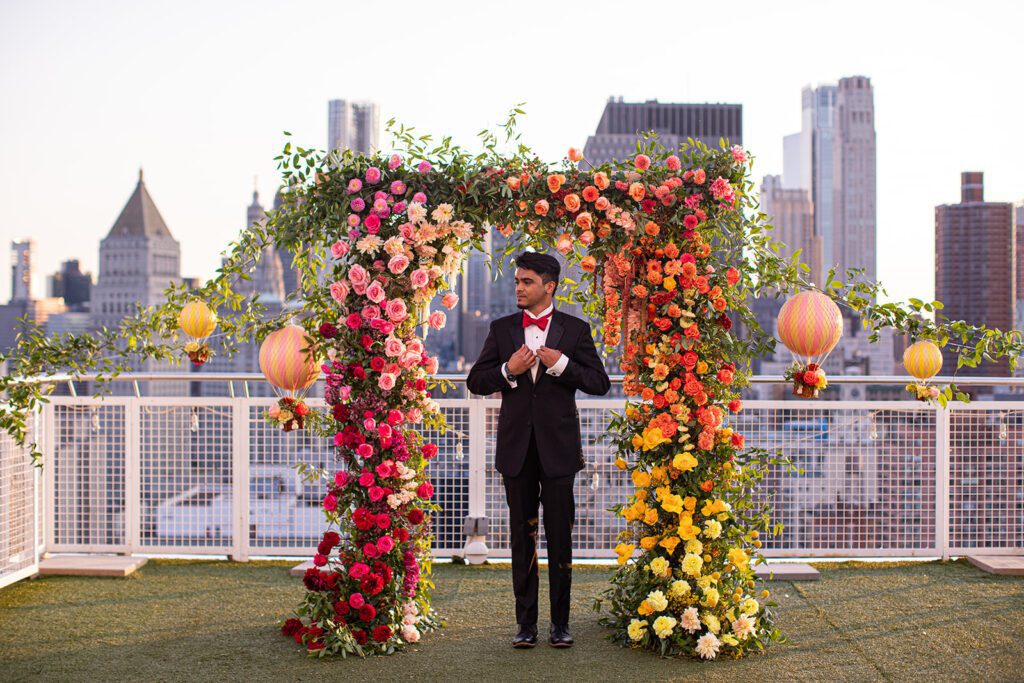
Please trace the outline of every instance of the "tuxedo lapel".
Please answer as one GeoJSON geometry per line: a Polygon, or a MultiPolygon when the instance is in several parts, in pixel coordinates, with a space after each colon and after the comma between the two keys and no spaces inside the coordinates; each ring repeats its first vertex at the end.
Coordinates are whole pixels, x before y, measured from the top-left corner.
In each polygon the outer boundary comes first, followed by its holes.
{"type": "MultiPolygon", "coordinates": [[[[550,349],[555,349],[564,331],[564,326],[562,320],[562,315],[556,308],[552,314],[547,332],[547,336],[544,345],[550,349]]],[[[542,380],[548,376],[546,367],[538,360],[540,364],[538,370],[537,385],[539,386],[542,380]]]]}
{"type": "MultiPolygon", "coordinates": [[[[513,352],[518,351],[525,343],[525,332],[522,326],[522,319],[521,317],[514,319],[509,328],[513,341],[513,352]]],[[[533,385],[532,372],[528,370],[524,373],[526,381],[533,385]]]]}

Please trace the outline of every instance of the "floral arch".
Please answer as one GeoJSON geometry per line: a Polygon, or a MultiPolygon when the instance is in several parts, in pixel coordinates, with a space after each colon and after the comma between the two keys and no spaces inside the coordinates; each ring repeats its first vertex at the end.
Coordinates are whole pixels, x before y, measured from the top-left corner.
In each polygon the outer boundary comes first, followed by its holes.
{"type": "MultiPolygon", "coordinates": [[[[303,326],[306,345],[325,373],[327,410],[303,415],[305,427],[334,441],[338,467],[326,474],[323,506],[328,526],[304,581],[307,591],[296,618],[283,622],[283,629],[313,655],[390,653],[441,624],[430,603],[430,514],[436,510],[428,466],[438,447],[422,438],[418,428],[445,426],[432,392],[449,388],[433,378],[438,362],[424,351],[423,332],[445,325],[444,309],[457,305],[453,284],[470,249],[481,249],[487,229],[507,236],[506,256],[526,247],[554,247],[586,275],[565,297],[601,321],[600,341],[605,348],[621,346],[627,408],[610,421],[610,457],[631,476],[636,492],[614,509],[630,524],[617,546],[619,566],[603,601],[610,637],[623,645],[706,658],[745,655],[784,638],[774,624],[774,602],[754,581],[762,534],[771,532],[768,511],[749,499],[772,455],[745,447],[743,435],[729,428],[729,416],[740,411],[751,359],[775,348],[746,305],[750,297],[812,288],[799,261],[779,258],[749,178],[748,153],[723,141],[716,151],[691,140],[679,150],[664,150],[654,137],[641,141],[632,160],[580,170],[581,155],[573,149],[561,164],[548,165],[520,143],[514,127],[516,109],[504,126],[504,140],[515,152],[502,154],[495,134],[482,132],[483,152],[473,155],[443,139],[439,144],[389,123],[400,153],[368,157],[285,146],[278,160],[285,182],[282,207],[235,241],[221,271],[196,292],[170,287],[166,305],[139,313],[116,330],[49,341],[37,331],[27,334],[14,357],[23,377],[62,369],[124,371],[141,358],[181,358],[181,344],[174,338],[182,308],[199,299],[218,312],[228,354],[236,343],[265,338],[289,321],[303,326]],[[231,289],[271,244],[289,249],[301,274],[301,310],[267,318],[259,302],[245,299],[231,289]]],[[[975,363],[985,356],[1020,355],[1018,337],[918,315],[933,310],[932,304],[877,304],[877,283],[842,284],[830,276],[823,289],[873,328],[902,327],[912,335],[960,346],[962,363],[975,363]]],[[[46,400],[39,386],[7,377],[2,385],[23,412],[0,414],[0,424],[25,441],[24,411],[46,400]]]]}

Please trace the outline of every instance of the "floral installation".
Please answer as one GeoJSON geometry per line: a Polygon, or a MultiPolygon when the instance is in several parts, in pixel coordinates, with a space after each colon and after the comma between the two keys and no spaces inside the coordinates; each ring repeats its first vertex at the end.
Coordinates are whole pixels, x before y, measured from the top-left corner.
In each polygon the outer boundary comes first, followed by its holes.
{"type": "Polygon", "coordinates": [[[290,396],[283,396],[267,411],[267,419],[273,424],[286,432],[303,429],[307,417],[310,413],[310,409],[302,399],[290,396]]]}
{"type": "Polygon", "coordinates": [[[793,394],[806,399],[817,398],[820,391],[825,389],[828,385],[826,374],[819,364],[813,363],[803,364],[797,361],[785,371],[784,378],[793,383],[793,394]]]}
{"type": "Polygon", "coordinates": [[[921,383],[912,383],[906,385],[905,390],[911,394],[917,400],[926,403],[931,403],[939,398],[942,392],[938,386],[921,383]]]}
{"type": "Polygon", "coordinates": [[[196,366],[200,366],[207,362],[213,354],[207,343],[193,340],[188,342],[184,346],[184,350],[192,363],[196,366]]]}

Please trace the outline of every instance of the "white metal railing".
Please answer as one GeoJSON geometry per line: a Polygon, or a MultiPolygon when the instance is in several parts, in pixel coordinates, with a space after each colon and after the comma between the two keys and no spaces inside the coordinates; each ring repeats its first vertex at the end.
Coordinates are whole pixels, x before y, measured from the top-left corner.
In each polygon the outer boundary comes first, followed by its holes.
{"type": "MultiPolygon", "coordinates": [[[[247,397],[248,389],[223,397],[53,396],[37,421],[47,462],[41,483],[26,454],[3,436],[0,443],[0,586],[32,573],[39,551],[74,552],[225,554],[236,557],[310,554],[325,527],[319,506],[323,485],[302,481],[292,468],[301,461],[329,468],[333,459],[328,441],[303,432],[285,434],[262,420],[273,399],[247,397]]],[[[747,445],[782,451],[804,470],[802,476],[775,468],[755,495],[772,503],[774,519],[786,527],[780,537],[763,539],[769,557],[860,556],[953,556],[973,551],[1024,552],[1024,401],[955,404],[944,410],[907,400],[885,401],[750,401],[731,424],[747,437],[747,445]]],[[[491,556],[508,556],[504,489],[492,465],[499,399],[470,397],[439,399],[450,427],[445,434],[426,433],[439,444],[439,456],[429,465],[442,512],[434,518],[435,554],[443,557],[462,551],[464,518],[488,517],[491,556]]],[[[631,493],[629,478],[614,466],[609,447],[596,440],[607,431],[611,411],[623,408],[623,398],[578,398],[587,467],[577,478],[576,557],[609,558],[624,523],[606,511],[631,493]]],[[[187,381],[254,382],[260,375],[189,375],[187,381]]],[[[136,387],[172,376],[124,377],[136,387]]],[[[861,383],[884,383],[887,378],[854,378],[861,383]]]]}

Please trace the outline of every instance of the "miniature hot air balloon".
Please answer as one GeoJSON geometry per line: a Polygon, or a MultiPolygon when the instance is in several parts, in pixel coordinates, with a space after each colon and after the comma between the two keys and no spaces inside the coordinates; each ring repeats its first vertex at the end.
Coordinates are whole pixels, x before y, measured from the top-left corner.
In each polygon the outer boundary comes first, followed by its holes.
{"type": "Polygon", "coordinates": [[[269,412],[270,419],[285,431],[302,428],[309,409],[302,399],[305,392],[319,377],[321,363],[310,353],[305,330],[297,325],[287,325],[267,336],[260,347],[259,366],[267,381],[283,394],[269,412]]]}
{"type": "Polygon", "coordinates": [[[816,398],[819,391],[827,386],[827,379],[821,365],[837,344],[843,333],[843,319],[840,309],[830,297],[815,291],[803,291],[788,299],[782,307],[778,316],[777,325],[779,338],[794,356],[794,363],[784,375],[794,383],[794,394],[806,398],[816,398]]]}
{"type": "Polygon", "coordinates": [[[929,385],[928,381],[941,370],[943,359],[940,349],[932,340],[920,340],[908,347],[903,354],[903,363],[908,373],[919,381],[909,384],[905,388],[919,400],[926,402],[939,397],[940,391],[938,387],[929,385]]]}
{"type": "Polygon", "coordinates": [[[206,340],[214,331],[218,322],[216,314],[202,301],[194,300],[186,304],[179,313],[178,322],[180,329],[192,339],[183,347],[193,364],[197,366],[204,364],[209,359],[211,352],[206,340]]]}

